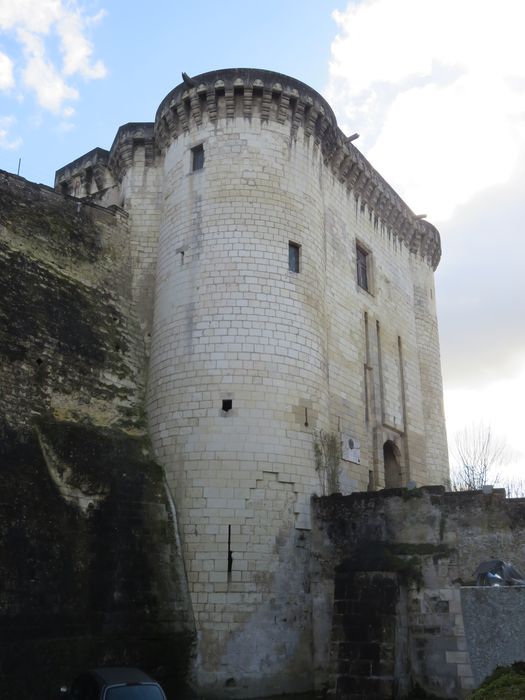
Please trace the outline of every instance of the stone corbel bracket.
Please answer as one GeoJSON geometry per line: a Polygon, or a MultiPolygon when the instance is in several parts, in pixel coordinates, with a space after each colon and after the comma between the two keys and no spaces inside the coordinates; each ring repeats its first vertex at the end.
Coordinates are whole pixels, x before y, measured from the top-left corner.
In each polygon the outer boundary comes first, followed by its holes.
{"type": "Polygon", "coordinates": [[[302,82],[275,72],[242,68],[208,72],[191,78],[196,86],[190,88],[183,82],[167,95],[158,108],[154,129],[155,144],[162,152],[180,135],[207,122],[240,117],[248,119],[257,118],[264,122],[273,120],[281,124],[289,124],[291,138],[296,138],[299,129],[320,148],[324,163],[338,180],[359,200],[390,233],[405,244],[411,252],[419,253],[435,270],[441,257],[440,233],[431,224],[416,217],[401,198],[348,139],[338,126],[334,113],[322,96],[302,82]]]}

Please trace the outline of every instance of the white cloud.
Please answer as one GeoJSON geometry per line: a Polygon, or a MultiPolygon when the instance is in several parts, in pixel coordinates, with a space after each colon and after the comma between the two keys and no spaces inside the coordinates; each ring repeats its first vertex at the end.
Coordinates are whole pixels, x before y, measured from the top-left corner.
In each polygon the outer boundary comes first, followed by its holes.
{"type": "MultiPolygon", "coordinates": [[[[57,24],[57,29],[60,39],[64,65],[64,74],[68,76],[77,73],[88,79],[104,78],[106,74],[106,68],[100,60],[92,64],[91,62],[92,46],[83,33],[86,24],[85,19],[78,13],[65,13],[60,18],[57,24]]],[[[99,19],[104,15],[99,13],[99,19]]]]}
{"type": "Polygon", "coordinates": [[[522,236],[523,221],[525,217],[525,201],[523,197],[523,183],[525,179],[525,161],[512,173],[511,182],[482,191],[466,205],[457,209],[453,217],[441,226],[444,252],[437,274],[438,302],[444,371],[448,386],[473,388],[490,382],[495,377],[507,379],[525,366],[525,325],[521,322],[525,315],[525,279],[522,262],[525,258],[525,241],[522,236]]]}
{"type": "Polygon", "coordinates": [[[493,382],[480,389],[458,389],[445,391],[445,406],[449,436],[449,446],[453,447],[455,435],[464,428],[473,424],[484,424],[490,426],[496,435],[503,436],[507,445],[517,460],[509,465],[503,474],[503,483],[506,476],[518,476],[523,479],[523,470],[525,466],[525,453],[523,441],[522,398],[525,388],[525,371],[521,371],[513,378],[493,382]]]}
{"type": "Polygon", "coordinates": [[[71,82],[75,75],[88,80],[105,77],[106,73],[105,65],[99,60],[92,60],[93,47],[87,36],[89,28],[104,16],[103,10],[93,17],[86,15],[80,3],[74,0],[0,0],[0,33],[7,34],[17,40],[22,49],[22,57],[7,56],[0,53],[0,89],[14,86],[14,67],[22,77],[22,86],[34,93],[40,106],[56,114],[71,115],[69,103],[79,98],[78,86],[71,82]],[[56,61],[56,48],[60,51],[62,62],[56,61]]]}
{"type": "Polygon", "coordinates": [[[444,374],[446,414],[450,439],[463,426],[482,420],[492,425],[520,455],[520,467],[525,467],[521,400],[525,390],[525,279],[522,262],[525,257],[525,243],[522,232],[525,209],[523,186],[525,175],[525,58],[522,35],[525,24],[525,3],[521,0],[401,0],[352,0],[344,11],[333,13],[339,32],[332,45],[329,83],[325,93],[344,131],[361,133],[358,145],[416,213],[427,213],[430,220],[440,226],[444,255],[436,276],[444,374]]]}
{"type": "Polygon", "coordinates": [[[16,120],[13,116],[0,117],[0,149],[9,150],[15,150],[20,147],[22,143],[22,139],[18,137],[13,138],[9,133],[12,126],[15,124],[16,120]]]}
{"type": "Polygon", "coordinates": [[[0,52],[0,90],[7,90],[13,87],[15,83],[14,79],[13,70],[13,63],[9,57],[5,53],[0,52]]]}
{"type": "Polygon", "coordinates": [[[400,191],[411,207],[437,220],[447,218],[454,209],[482,189],[506,181],[525,151],[525,54],[522,50],[522,28],[525,23],[525,4],[520,0],[501,0],[497,6],[487,0],[368,0],[349,4],[346,11],[333,13],[340,30],[332,46],[328,98],[340,115],[343,128],[363,134],[361,143],[373,162],[400,191]]]}
{"type": "Polygon", "coordinates": [[[78,90],[67,84],[51,61],[47,59],[43,42],[38,36],[20,29],[18,36],[24,47],[24,52],[26,56],[26,63],[22,74],[24,84],[35,92],[40,105],[56,114],[60,113],[62,105],[68,101],[78,99],[78,90]]]}

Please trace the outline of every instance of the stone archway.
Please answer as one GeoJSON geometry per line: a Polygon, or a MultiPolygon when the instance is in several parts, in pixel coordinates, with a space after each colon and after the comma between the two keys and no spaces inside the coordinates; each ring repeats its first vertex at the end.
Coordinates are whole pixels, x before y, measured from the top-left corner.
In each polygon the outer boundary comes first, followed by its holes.
{"type": "Polygon", "coordinates": [[[384,468],[385,488],[397,488],[402,486],[402,471],[400,463],[400,458],[401,454],[399,449],[392,440],[387,440],[383,446],[384,468]]]}

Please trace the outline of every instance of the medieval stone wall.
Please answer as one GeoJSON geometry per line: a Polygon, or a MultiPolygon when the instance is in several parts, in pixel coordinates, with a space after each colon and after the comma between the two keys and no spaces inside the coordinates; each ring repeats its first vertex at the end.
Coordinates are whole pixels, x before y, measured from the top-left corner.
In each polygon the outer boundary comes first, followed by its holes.
{"type": "Polygon", "coordinates": [[[295,79],[266,71],[234,69],[204,74],[176,88],[161,102],[154,124],[128,124],[120,128],[109,153],[97,149],[57,172],[57,188],[75,190],[105,205],[118,204],[128,212],[133,298],[147,343],[151,328],[151,352],[147,390],[149,427],[156,455],[164,467],[177,502],[189,586],[199,629],[198,685],[211,693],[241,696],[296,691],[311,686],[311,607],[305,550],[310,524],[310,494],[322,492],[315,467],[314,444],[322,430],[343,442],[342,491],[444,481],[448,476],[432,274],[440,258],[439,233],[413,213],[338,128],[333,112],[320,95],[295,79]],[[289,268],[290,247],[299,254],[299,270],[289,268]],[[358,254],[366,270],[366,282],[357,283],[358,254]]]}
{"type": "Polygon", "coordinates": [[[144,415],[144,359],[142,341],[132,306],[127,219],[125,212],[89,205],[3,172],[0,177],[0,479],[2,506],[0,510],[0,696],[26,700],[55,697],[59,687],[90,666],[113,663],[143,666],[163,679],[170,690],[184,685],[193,639],[193,623],[173,504],[160,467],[152,460],[144,415]]]}
{"type": "MultiPolygon", "coordinates": [[[[324,636],[314,635],[315,678],[317,690],[330,689],[343,698],[388,698],[410,691],[416,684],[439,697],[462,698],[499,663],[511,662],[512,650],[520,655],[525,637],[509,619],[508,596],[490,590],[469,588],[474,582],[474,573],[479,563],[492,559],[503,559],[522,569],[525,561],[525,504],[522,499],[506,500],[503,489],[486,495],[481,492],[446,493],[442,487],[429,487],[410,491],[392,490],[344,497],[336,496],[315,501],[311,569],[313,616],[324,636]],[[474,607],[479,599],[483,602],[478,615],[491,611],[493,635],[487,635],[488,620],[478,620],[474,607]],[[462,602],[467,601],[467,634],[462,602]],[[513,630],[513,641],[507,632],[513,630]]],[[[513,596],[521,598],[517,609],[522,608],[525,589],[516,589],[513,596]]]]}

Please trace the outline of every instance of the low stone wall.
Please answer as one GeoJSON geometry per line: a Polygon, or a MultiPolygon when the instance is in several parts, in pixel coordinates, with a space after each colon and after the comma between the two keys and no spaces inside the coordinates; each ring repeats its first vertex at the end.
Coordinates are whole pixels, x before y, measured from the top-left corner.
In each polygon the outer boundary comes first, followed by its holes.
{"type": "MultiPolygon", "coordinates": [[[[426,487],[410,491],[399,489],[313,499],[314,527],[312,534],[312,587],[314,627],[332,631],[330,642],[325,644],[314,634],[316,647],[314,653],[317,690],[328,690],[345,699],[398,697],[416,685],[443,698],[463,698],[481,679],[484,665],[488,672],[500,658],[496,653],[490,662],[485,648],[498,634],[481,626],[479,632],[471,632],[477,600],[494,601],[494,592],[488,589],[464,589],[464,585],[473,583],[475,569],[480,562],[494,558],[510,560],[520,569],[525,559],[525,504],[520,500],[506,500],[502,489],[486,495],[480,492],[446,493],[444,487],[426,487]],[[468,636],[465,631],[462,602],[467,606],[468,636]],[[382,595],[387,595],[390,604],[383,605],[382,595]]],[[[486,610],[485,615],[494,625],[507,614],[502,608],[501,613],[486,610]]],[[[525,636],[514,625],[513,634],[519,648],[525,649],[525,636]]],[[[501,659],[510,660],[512,647],[502,643],[501,659]]],[[[516,599],[523,594],[515,589],[509,589],[516,599]]]]}
{"type": "Polygon", "coordinates": [[[498,666],[510,665],[515,662],[525,660],[525,587],[466,587],[461,589],[461,599],[467,644],[474,681],[477,687],[498,666]]]}

